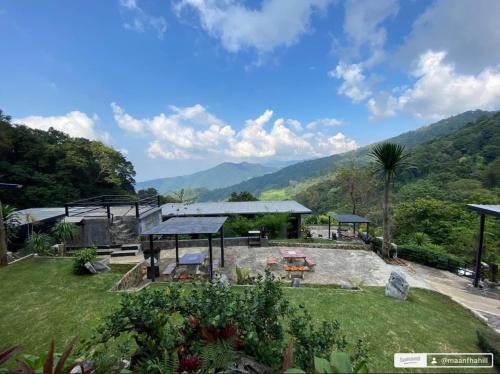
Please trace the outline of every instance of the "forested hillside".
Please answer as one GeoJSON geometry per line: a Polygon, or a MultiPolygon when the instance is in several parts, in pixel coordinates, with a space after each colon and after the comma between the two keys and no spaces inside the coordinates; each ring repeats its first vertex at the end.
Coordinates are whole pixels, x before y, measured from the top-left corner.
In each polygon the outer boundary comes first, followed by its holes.
{"type": "MultiPolygon", "coordinates": [[[[500,204],[500,112],[491,117],[484,117],[459,129],[453,133],[409,149],[409,166],[396,178],[394,198],[394,236],[397,243],[414,243],[416,234],[436,251],[444,250],[472,261],[478,227],[478,215],[465,208],[467,203],[486,204],[500,204]]],[[[370,171],[370,165],[358,164],[349,166],[341,165],[337,171],[321,181],[296,194],[293,198],[319,213],[334,211],[341,213],[351,212],[355,203],[356,213],[369,216],[376,224],[380,224],[382,193],[381,179],[370,171]]],[[[488,259],[500,259],[500,221],[490,218],[486,227],[486,246],[488,259]]]]}
{"type": "Polygon", "coordinates": [[[197,188],[210,189],[220,188],[232,185],[247,180],[252,177],[259,176],[276,171],[277,167],[270,167],[258,164],[245,162],[239,163],[232,163],[226,162],[209,169],[188,175],[182,176],[162,178],[140,182],[135,185],[136,190],[154,188],[162,194],[181,190],[182,189],[188,189],[192,190],[197,188]]]}
{"type": "Polygon", "coordinates": [[[60,206],[72,200],[104,194],[134,194],[133,186],[135,173],[132,163],[126,160],[121,153],[97,141],[91,141],[81,138],[72,138],[61,132],[52,129],[48,131],[35,130],[21,125],[14,125],[9,117],[4,115],[0,110],[0,181],[22,184],[23,188],[19,190],[0,191],[0,200],[17,208],[60,206]]]}
{"type": "MultiPolygon", "coordinates": [[[[253,178],[241,183],[231,186],[202,193],[199,197],[200,201],[212,201],[222,200],[228,197],[232,192],[247,191],[257,194],[266,190],[287,187],[291,182],[295,182],[317,177],[333,172],[338,162],[347,160],[350,158],[361,158],[367,155],[372,146],[370,145],[351,152],[306,161],[295,164],[282,169],[276,172],[259,177],[253,178]]],[[[416,130],[405,133],[387,140],[410,148],[438,137],[450,134],[464,126],[468,123],[476,120],[483,116],[491,116],[496,112],[490,112],[478,110],[474,111],[469,111],[437,122],[431,125],[420,128],[416,130]]]]}

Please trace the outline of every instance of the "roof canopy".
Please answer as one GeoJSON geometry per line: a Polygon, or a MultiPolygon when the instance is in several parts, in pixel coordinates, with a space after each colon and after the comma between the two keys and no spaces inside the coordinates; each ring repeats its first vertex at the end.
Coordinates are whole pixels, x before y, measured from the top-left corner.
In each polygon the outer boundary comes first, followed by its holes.
{"type": "Polygon", "coordinates": [[[162,205],[162,216],[201,216],[238,214],[245,215],[267,213],[283,213],[310,214],[311,210],[300,204],[295,201],[259,201],[237,202],[213,202],[186,204],[180,203],[170,203],[162,205]]]}
{"type": "Polygon", "coordinates": [[[500,217],[500,205],[486,205],[472,204],[468,204],[469,209],[476,211],[482,214],[492,215],[493,216],[500,217]]]}
{"type": "Polygon", "coordinates": [[[332,214],[331,217],[340,223],[370,223],[371,221],[367,218],[356,215],[344,215],[332,214]]]}
{"type": "Polygon", "coordinates": [[[223,225],[227,218],[228,217],[173,217],[140,234],[143,235],[161,235],[204,234],[213,234],[218,232],[223,225]]]}

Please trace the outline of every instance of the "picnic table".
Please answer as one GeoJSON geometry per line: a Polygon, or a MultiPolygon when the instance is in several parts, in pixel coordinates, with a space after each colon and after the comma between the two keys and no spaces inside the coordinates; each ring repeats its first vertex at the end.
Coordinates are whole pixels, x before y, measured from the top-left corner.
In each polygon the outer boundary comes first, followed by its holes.
{"type": "Polygon", "coordinates": [[[189,253],[179,258],[179,262],[177,268],[175,272],[174,279],[179,280],[192,279],[194,275],[200,274],[199,267],[205,263],[207,255],[203,253],[189,253]]]}
{"type": "Polygon", "coordinates": [[[285,259],[286,263],[283,267],[284,271],[288,273],[288,277],[291,278],[294,273],[298,273],[302,279],[304,277],[304,273],[311,270],[307,263],[306,259],[307,257],[302,250],[298,249],[294,250],[288,249],[280,249],[280,253],[284,259],[285,259]]]}

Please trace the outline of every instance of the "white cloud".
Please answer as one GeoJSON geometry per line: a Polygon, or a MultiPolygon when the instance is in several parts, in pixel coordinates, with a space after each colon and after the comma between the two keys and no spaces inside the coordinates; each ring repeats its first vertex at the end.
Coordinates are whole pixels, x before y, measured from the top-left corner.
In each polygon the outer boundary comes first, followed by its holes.
{"type": "Polygon", "coordinates": [[[414,60],[415,56],[419,56],[429,50],[446,51],[448,60],[454,63],[457,71],[461,73],[476,74],[488,66],[496,66],[500,61],[500,29],[499,25],[500,1],[496,0],[441,0],[428,7],[423,14],[418,17],[413,25],[412,30],[398,54],[399,58],[408,63],[414,60]]]}
{"type": "Polygon", "coordinates": [[[80,137],[94,140],[98,140],[106,142],[110,142],[110,137],[108,133],[99,131],[95,128],[99,117],[95,115],[91,117],[84,113],[79,111],[73,111],[61,116],[31,116],[15,119],[15,123],[23,124],[31,128],[43,130],[47,130],[51,127],[59,131],[61,131],[73,137],[80,137]]]}
{"type": "Polygon", "coordinates": [[[114,118],[120,128],[130,132],[134,132],[139,133],[143,132],[144,128],[144,124],[143,122],[132,117],[123,111],[121,107],[119,107],[116,103],[112,102],[111,106],[113,113],[114,118]]]}
{"type": "Polygon", "coordinates": [[[248,7],[239,2],[230,0],[179,0],[174,8],[180,18],[185,8],[193,10],[197,13],[201,27],[214,37],[219,39],[225,49],[230,52],[237,52],[243,49],[252,48],[260,52],[269,52],[279,46],[289,46],[297,42],[302,35],[309,31],[309,25],[312,14],[316,11],[324,11],[332,1],[328,0],[265,0],[259,9],[248,7]]]}
{"type": "Polygon", "coordinates": [[[156,32],[158,38],[162,40],[165,32],[166,32],[167,24],[165,18],[160,16],[156,17],[146,12],[137,4],[137,0],[118,0],[122,11],[122,15],[125,20],[123,24],[124,28],[132,31],[141,32],[149,31],[150,30],[156,32]]]}
{"type": "Polygon", "coordinates": [[[333,136],[329,137],[324,140],[322,139],[318,144],[323,154],[336,154],[356,149],[359,146],[355,140],[348,138],[343,134],[339,132],[333,136]]]}
{"type": "Polygon", "coordinates": [[[373,117],[388,116],[394,115],[399,111],[405,111],[419,118],[438,119],[461,112],[476,109],[497,109],[500,105],[500,64],[495,68],[485,68],[476,75],[459,74],[454,64],[445,62],[446,55],[444,51],[437,52],[427,51],[420,56],[416,69],[412,72],[416,79],[412,87],[402,90],[399,95],[387,94],[383,97],[369,99],[368,105],[373,117]]]}
{"type": "Polygon", "coordinates": [[[350,98],[356,103],[365,99],[371,95],[371,91],[369,85],[363,72],[362,66],[359,64],[347,64],[343,62],[340,62],[335,69],[328,72],[329,76],[335,78],[344,80],[343,82],[339,87],[337,92],[350,98]]]}
{"type": "MultiPolygon", "coordinates": [[[[303,128],[299,120],[279,118],[272,123],[273,111],[267,110],[256,118],[247,120],[242,128],[238,131],[211,113],[203,106],[198,104],[190,107],[170,107],[171,113],[167,114],[161,113],[149,119],[136,119],[129,115],[115,103],[112,109],[121,115],[115,118],[118,122],[127,117],[126,123],[140,123],[143,127],[143,131],[149,134],[153,139],[145,153],[151,158],[163,158],[168,160],[181,159],[200,159],[210,155],[228,156],[234,159],[258,159],[264,157],[284,159],[292,159],[323,156],[350,150],[357,147],[356,142],[340,133],[331,136],[323,132],[330,127],[341,122],[333,118],[324,118],[312,122],[324,125],[320,131],[302,134],[303,128]]],[[[125,126],[119,123],[120,127],[132,132],[136,131],[133,126],[125,126]]]]}
{"type": "Polygon", "coordinates": [[[345,13],[343,29],[347,39],[347,45],[341,49],[343,59],[367,59],[362,63],[366,66],[375,64],[383,60],[385,56],[384,47],[387,37],[387,33],[385,28],[380,25],[388,18],[396,16],[399,9],[398,0],[367,0],[363,1],[355,0],[348,0],[345,4],[345,13]],[[362,49],[367,52],[362,54],[362,49]]]}
{"type": "Polygon", "coordinates": [[[343,121],[339,120],[335,118],[321,118],[308,123],[306,126],[307,129],[314,129],[318,127],[325,127],[323,126],[330,127],[339,126],[343,124],[343,121]]]}

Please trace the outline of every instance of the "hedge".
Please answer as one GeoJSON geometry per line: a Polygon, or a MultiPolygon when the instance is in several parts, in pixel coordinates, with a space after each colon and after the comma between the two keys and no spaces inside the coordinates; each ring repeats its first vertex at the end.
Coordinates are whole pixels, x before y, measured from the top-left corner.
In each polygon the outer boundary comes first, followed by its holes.
{"type": "MultiPolygon", "coordinates": [[[[461,268],[465,267],[466,263],[457,257],[444,253],[440,253],[421,247],[407,245],[397,246],[397,256],[400,258],[432,267],[449,271],[455,273],[461,268]]],[[[375,251],[380,251],[381,247],[381,242],[378,238],[373,241],[373,247],[375,251]]],[[[393,254],[391,250],[391,255],[393,254]]]]}
{"type": "Polygon", "coordinates": [[[500,335],[492,330],[483,331],[477,330],[478,344],[485,353],[493,353],[494,361],[495,366],[500,367],[500,335]]]}

